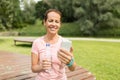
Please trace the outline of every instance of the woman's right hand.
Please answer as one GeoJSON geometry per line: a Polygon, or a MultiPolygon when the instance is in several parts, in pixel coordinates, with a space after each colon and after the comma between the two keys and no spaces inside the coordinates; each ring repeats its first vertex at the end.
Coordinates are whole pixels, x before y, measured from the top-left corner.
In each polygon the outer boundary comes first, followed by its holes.
{"type": "Polygon", "coordinates": [[[46,59],[42,61],[42,69],[45,70],[52,68],[51,67],[51,61],[50,61],[46,59]]]}

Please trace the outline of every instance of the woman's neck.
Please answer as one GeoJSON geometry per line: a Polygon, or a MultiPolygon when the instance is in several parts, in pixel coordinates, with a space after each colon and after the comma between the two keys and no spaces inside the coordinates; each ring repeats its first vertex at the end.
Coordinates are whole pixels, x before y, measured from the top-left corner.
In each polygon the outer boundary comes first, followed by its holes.
{"type": "Polygon", "coordinates": [[[59,35],[57,34],[54,35],[46,34],[44,38],[45,42],[48,43],[53,44],[57,42],[59,38],[59,35]]]}

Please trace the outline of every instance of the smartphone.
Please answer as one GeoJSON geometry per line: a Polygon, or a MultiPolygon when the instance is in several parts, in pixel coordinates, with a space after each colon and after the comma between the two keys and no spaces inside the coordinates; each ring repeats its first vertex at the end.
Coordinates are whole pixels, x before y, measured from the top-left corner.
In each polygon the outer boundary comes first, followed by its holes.
{"type": "Polygon", "coordinates": [[[61,48],[63,48],[68,51],[70,51],[70,49],[72,45],[72,41],[65,39],[64,39],[61,44],[61,48]]]}

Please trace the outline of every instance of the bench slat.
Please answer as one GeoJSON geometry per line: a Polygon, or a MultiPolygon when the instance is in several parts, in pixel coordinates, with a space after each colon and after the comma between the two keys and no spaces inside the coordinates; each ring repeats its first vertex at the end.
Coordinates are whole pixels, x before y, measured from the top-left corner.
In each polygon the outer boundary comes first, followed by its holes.
{"type": "MultiPolygon", "coordinates": [[[[0,80],[34,80],[36,73],[32,73],[31,70],[31,59],[30,59],[31,57],[26,55],[13,53],[4,52],[0,52],[0,56],[1,54],[0,59],[0,80]]],[[[95,76],[93,74],[89,74],[91,73],[87,70],[79,66],[76,66],[78,67],[74,70],[76,71],[69,71],[67,67],[66,68],[66,72],[68,80],[95,80],[95,76]]]]}

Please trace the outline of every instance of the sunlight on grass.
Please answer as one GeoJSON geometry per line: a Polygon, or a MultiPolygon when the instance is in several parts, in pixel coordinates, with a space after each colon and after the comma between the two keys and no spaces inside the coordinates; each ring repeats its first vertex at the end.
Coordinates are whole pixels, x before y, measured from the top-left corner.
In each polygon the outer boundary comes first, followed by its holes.
{"type": "Polygon", "coordinates": [[[73,45],[75,50],[74,51],[75,59],[78,64],[79,65],[86,68],[92,72],[97,78],[97,80],[119,80],[120,78],[118,74],[120,74],[120,60],[119,56],[120,58],[119,52],[120,54],[120,43],[109,42],[105,42],[89,41],[73,41],[73,45]]]}
{"type": "Polygon", "coordinates": [[[31,44],[23,43],[22,42],[18,43],[17,44],[15,47],[13,39],[0,39],[0,50],[8,51],[12,52],[17,53],[27,54],[30,55],[30,52],[31,44]]]}

